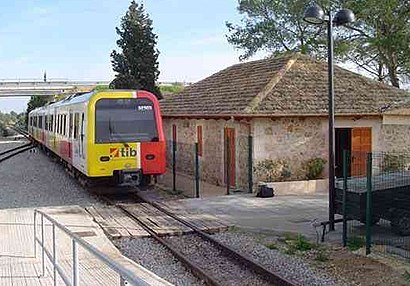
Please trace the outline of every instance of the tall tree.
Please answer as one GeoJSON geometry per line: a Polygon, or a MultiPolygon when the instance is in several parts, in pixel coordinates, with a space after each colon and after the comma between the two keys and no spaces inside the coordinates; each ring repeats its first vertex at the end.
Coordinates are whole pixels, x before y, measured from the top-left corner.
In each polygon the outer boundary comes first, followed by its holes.
{"type": "MultiPolygon", "coordinates": [[[[238,0],[238,11],[243,17],[240,24],[226,23],[229,33],[227,37],[229,43],[240,49],[244,50],[244,54],[239,58],[246,59],[252,56],[257,52],[263,50],[273,54],[278,54],[286,52],[298,52],[322,57],[326,50],[325,26],[317,26],[307,25],[303,22],[303,14],[306,8],[312,2],[309,0],[238,0]]],[[[320,0],[319,4],[325,4],[326,0],[320,0]]]]}
{"type": "Polygon", "coordinates": [[[52,99],[48,96],[41,96],[35,95],[37,96],[31,96],[31,97],[27,105],[26,115],[25,118],[25,123],[27,127],[28,119],[28,114],[33,110],[39,107],[43,106],[51,100],[52,99]]]}
{"type": "MultiPolygon", "coordinates": [[[[342,7],[351,8],[358,18],[357,22],[343,29],[335,29],[335,52],[337,59],[343,62],[352,62],[380,80],[389,82],[396,87],[400,87],[400,79],[410,76],[410,55],[409,51],[410,19],[408,0],[387,0],[383,1],[375,0],[322,0],[316,2],[321,6],[328,9],[331,2],[333,12],[342,7]]],[[[306,0],[238,0],[238,12],[244,15],[241,24],[237,25],[227,22],[228,32],[228,41],[236,47],[245,51],[241,59],[249,58],[260,50],[275,54],[286,52],[300,52],[318,57],[324,56],[326,52],[326,33],[324,24],[319,27],[303,23],[303,12],[313,1],[306,0]]]]}
{"type": "Polygon", "coordinates": [[[350,0],[345,3],[345,6],[355,11],[358,19],[354,26],[350,27],[350,31],[347,35],[349,49],[342,55],[344,60],[351,61],[381,81],[388,81],[392,86],[400,87],[400,83],[409,78],[410,74],[410,8],[408,0],[387,0],[383,1],[375,0],[350,0]]]}
{"type": "Polygon", "coordinates": [[[120,38],[116,41],[120,50],[118,53],[115,49],[111,54],[111,60],[113,69],[116,73],[115,79],[111,83],[109,87],[119,89],[143,89],[154,93],[158,98],[162,97],[159,89],[155,84],[159,74],[158,65],[158,60],[159,52],[155,47],[157,43],[157,37],[153,32],[152,21],[147,13],[145,12],[143,4],[138,4],[134,1],[132,1],[124,17],[122,18],[120,27],[115,29],[120,38]]]}

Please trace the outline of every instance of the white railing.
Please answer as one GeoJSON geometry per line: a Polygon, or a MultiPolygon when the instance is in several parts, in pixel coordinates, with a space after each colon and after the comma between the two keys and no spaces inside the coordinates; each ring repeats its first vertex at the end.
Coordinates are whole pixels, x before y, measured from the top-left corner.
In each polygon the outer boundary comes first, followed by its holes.
{"type": "Polygon", "coordinates": [[[39,210],[34,210],[34,255],[37,256],[37,242],[40,246],[41,250],[41,276],[45,276],[45,255],[50,261],[53,268],[53,277],[54,285],[57,285],[57,273],[59,275],[66,285],[75,286],[79,285],[79,279],[80,275],[79,270],[79,264],[78,245],[93,255],[110,268],[120,276],[120,285],[150,285],[132,272],[116,262],[93,246],[45,213],[39,210]],[[63,270],[58,264],[56,252],[57,247],[56,240],[56,227],[66,234],[72,240],[72,268],[71,279],[65,274],[63,270]],[[52,253],[47,249],[45,243],[45,220],[51,223],[52,231],[52,253]],[[37,216],[40,215],[40,238],[37,237],[37,216]]]}

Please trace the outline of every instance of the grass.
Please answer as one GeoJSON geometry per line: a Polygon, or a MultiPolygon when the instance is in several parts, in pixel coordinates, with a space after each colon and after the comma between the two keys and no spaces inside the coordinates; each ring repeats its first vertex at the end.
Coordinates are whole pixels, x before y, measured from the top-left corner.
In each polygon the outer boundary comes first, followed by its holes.
{"type": "Polygon", "coordinates": [[[320,248],[316,254],[315,260],[321,262],[327,262],[329,259],[329,255],[325,250],[321,249],[320,248]]]}
{"type": "Polygon", "coordinates": [[[272,250],[277,250],[278,248],[277,244],[274,242],[266,244],[266,247],[272,250]]]}
{"type": "Polygon", "coordinates": [[[285,233],[281,239],[280,240],[280,241],[285,243],[287,247],[285,253],[291,255],[295,254],[298,251],[303,252],[311,250],[317,248],[316,244],[311,242],[302,235],[300,234],[289,233],[285,233]]]}
{"type": "Polygon", "coordinates": [[[347,242],[347,246],[350,251],[355,251],[365,246],[365,241],[362,237],[356,236],[352,236],[347,242]]]}
{"type": "Polygon", "coordinates": [[[406,270],[403,276],[404,276],[404,280],[407,282],[410,282],[410,272],[406,270]]]}

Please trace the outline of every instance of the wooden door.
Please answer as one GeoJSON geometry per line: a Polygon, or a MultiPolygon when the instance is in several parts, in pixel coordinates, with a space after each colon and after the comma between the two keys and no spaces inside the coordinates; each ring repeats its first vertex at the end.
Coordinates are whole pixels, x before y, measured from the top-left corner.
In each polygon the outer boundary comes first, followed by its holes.
{"type": "Polygon", "coordinates": [[[224,147],[225,153],[224,151],[225,157],[224,164],[225,184],[227,184],[227,168],[229,167],[230,186],[231,186],[235,187],[235,180],[236,182],[235,173],[236,169],[235,146],[235,129],[231,128],[225,128],[224,133],[224,147]],[[227,159],[229,156],[229,162],[227,159]]]}
{"type": "Polygon", "coordinates": [[[353,128],[352,131],[351,149],[352,153],[351,172],[351,176],[366,176],[366,168],[367,154],[372,152],[372,135],[371,128],[353,128]]]}

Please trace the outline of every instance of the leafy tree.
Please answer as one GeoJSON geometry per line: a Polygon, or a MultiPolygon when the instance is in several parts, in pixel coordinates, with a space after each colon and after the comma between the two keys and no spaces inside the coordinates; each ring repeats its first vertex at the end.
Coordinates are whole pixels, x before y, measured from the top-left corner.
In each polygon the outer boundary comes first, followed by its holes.
{"type": "MultiPolygon", "coordinates": [[[[316,1],[321,7],[329,8],[329,1],[334,12],[343,7],[352,9],[359,20],[343,29],[335,29],[335,52],[337,59],[343,62],[352,62],[362,69],[373,75],[380,80],[389,82],[396,87],[400,87],[400,79],[410,76],[410,49],[409,45],[410,35],[410,7],[407,0],[340,0],[324,1],[316,1]]],[[[314,26],[303,22],[303,14],[305,10],[313,1],[306,0],[238,0],[238,12],[244,16],[240,25],[227,23],[229,33],[227,37],[229,43],[245,51],[240,59],[247,59],[259,51],[266,51],[273,54],[279,54],[285,52],[299,52],[322,58],[327,53],[325,25],[314,26]]]]}
{"type": "Polygon", "coordinates": [[[111,61],[113,66],[113,70],[117,73],[114,80],[110,83],[110,88],[123,89],[143,89],[152,92],[161,98],[161,94],[159,89],[155,84],[159,74],[158,65],[158,60],[159,52],[155,47],[157,41],[157,37],[153,32],[152,21],[145,12],[143,4],[138,4],[133,0],[130,6],[124,17],[122,18],[120,27],[115,29],[120,38],[117,42],[120,52],[114,50],[111,54],[111,61]]]}
{"type": "Polygon", "coordinates": [[[350,0],[346,2],[345,6],[353,10],[359,20],[350,29],[349,33],[345,37],[349,40],[344,44],[349,47],[343,55],[344,61],[351,61],[380,80],[390,82],[393,86],[400,87],[400,83],[410,76],[410,8],[408,0],[389,0],[385,1],[371,0],[350,0]]]}
{"type": "MultiPolygon", "coordinates": [[[[240,57],[242,60],[250,57],[260,50],[264,50],[274,54],[280,54],[286,52],[299,52],[312,55],[321,56],[326,52],[326,43],[325,26],[318,26],[306,25],[303,21],[303,14],[305,10],[310,4],[311,0],[238,0],[238,12],[244,16],[239,26],[229,22],[226,23],[229,33],[227,37],[229,43],[240,49],[244,49],[244,54],[240,57]]],[[[318,1],[319,5],[326,1],[318,1]]]]}
{"type": "Polygon", "coordinates": [[[175,83],[176,84],[168,85],[163,85],[159,86],[161,93],[178,93],[184,90],[184,86],[183,84],[175,83]]]}
{"type": "Polygon", "coordinates": [[[25,126],[27,126],[28,120],[28,114],[33,110],[39,107],[43,106],[50,101],[51,98],[47,96],[43,96],[35,95],[34,97],[33,95],[27,105],[27,107],[25,119],[25,126]]]}

